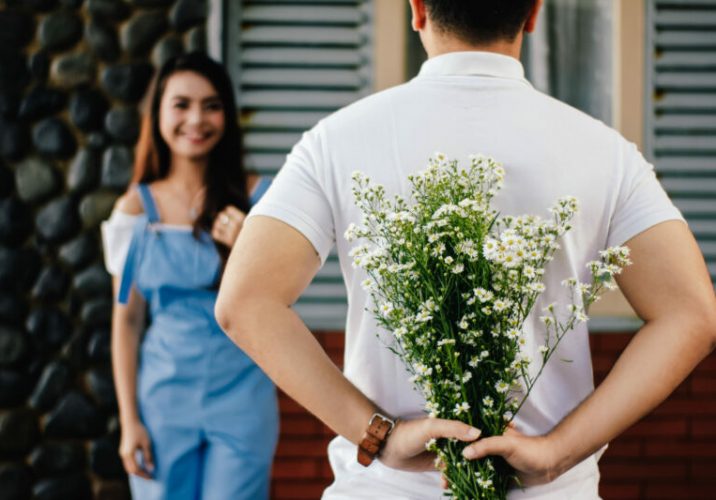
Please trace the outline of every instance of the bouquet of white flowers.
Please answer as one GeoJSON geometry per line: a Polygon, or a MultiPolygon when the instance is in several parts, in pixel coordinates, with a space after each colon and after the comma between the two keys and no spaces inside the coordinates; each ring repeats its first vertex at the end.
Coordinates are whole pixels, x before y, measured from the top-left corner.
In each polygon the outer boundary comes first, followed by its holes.
{"type": "MultiPolygon", "coordinates": [[[[571,196],[559,199],[551,210],[554,218],[545,221],[534,215],[500,216],[490,203],[503,184],[505,171],[494,159],[471,155],[469,168],[462,169],[439,153],[424,171],[408,178],[413,188],[410,202],[399,196],[388,201],[384,189],[360,173],[353,174],[355,202],[364,214],[361,226],[351,224],[345,235],[349,241],[362,240],[350,253],[356,266],[365,269],[367,277],[362,285],[372,296],[377,323],[393,334],[389,347],[404,361],[417,388],[424,394],[428,416],[461,420],[481,430],[482,436],[501,435],[519,411],[563,337],[576,323],[588,320],[585,311],[603,287],[613,288],[613,276],[629,263],[627,247],[615,247],[601,252],[601,260],[588,263],[593,282],[583,283],[572,277],[563,282],[572,298],[563,315],[554,304],[547,306],[541,319],[546,331],[540,346],[540,368],[530,371],[531,357],[524,352],[525,341],[523,325],[545,287],[542,282],[545,266],[559,247],[558,239],[571,228],[569,222],[577,210],[577,200],[571,196]]],[[[436,452],[449,484],[449,494],[458,499],[505,499],[516,477],[505,461],[492,457],[470,462],[461,456],[465,444],[451,439],[427,443],[427,448],[436,452]]]]}

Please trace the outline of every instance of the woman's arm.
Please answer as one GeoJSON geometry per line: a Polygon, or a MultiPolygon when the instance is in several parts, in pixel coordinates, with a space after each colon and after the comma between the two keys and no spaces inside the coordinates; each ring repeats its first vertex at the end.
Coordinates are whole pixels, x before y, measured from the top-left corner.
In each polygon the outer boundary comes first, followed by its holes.
{"type": "MultiPolygon", "coordinates": [[[[137,387],[138,353],[140,341],[145,322],[145,300],[132,288],[127,304],[121,304],[115,301],[112,316],[112,325],[111,346],[113,373],[118,402],[121,431],[120,453],[125,469],[128,473],[148,478],[153,466],[150,441],[147,432],[140,420],[136,397],[137,387]],[[140,465],[136,459],[136,450],[141,451],[144,463],[140,465]]],[[[118,295],[120,278],[113,278],[114,297],[118,295]]]]}

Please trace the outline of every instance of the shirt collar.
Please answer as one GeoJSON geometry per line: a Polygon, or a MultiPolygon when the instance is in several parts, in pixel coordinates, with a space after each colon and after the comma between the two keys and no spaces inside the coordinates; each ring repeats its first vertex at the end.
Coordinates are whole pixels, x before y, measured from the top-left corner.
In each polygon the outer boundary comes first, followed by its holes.
{"type": "Polygon", "coordinates": [[[519,80],[528,83],[525,78],[522,64],[516,58],[492,52],[476,51],[466,51],[464,52],[452,52],[440,55],[429,59],[423,63],[418,76],[423,77],[446,76],[486,76],[519,80]]]}

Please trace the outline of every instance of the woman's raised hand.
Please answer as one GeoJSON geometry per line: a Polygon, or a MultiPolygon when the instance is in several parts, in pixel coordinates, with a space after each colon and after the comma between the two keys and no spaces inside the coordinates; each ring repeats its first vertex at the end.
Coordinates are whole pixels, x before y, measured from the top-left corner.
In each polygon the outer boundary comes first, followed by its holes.
{"type": "Polygon", "coordinates": [[[229,205],[219,212],[214,220],[211,232],[212,237],[217,241],[231,248],[236,240],[241,230],[246,215],[235,206],[229,205]]]}
{"type": "Polygon", "coordinates": [[[121,426],[121,436],[119,452],[125,471],[129,474],[133,474],[143,478],[150,479],[154,468],[153,458],[151,448],[151,443],[145,427],[141,422],[138,421],[127,424],[126,423],[121,426]],[[138,455],[142,457],[138,463],[138,455]]]}

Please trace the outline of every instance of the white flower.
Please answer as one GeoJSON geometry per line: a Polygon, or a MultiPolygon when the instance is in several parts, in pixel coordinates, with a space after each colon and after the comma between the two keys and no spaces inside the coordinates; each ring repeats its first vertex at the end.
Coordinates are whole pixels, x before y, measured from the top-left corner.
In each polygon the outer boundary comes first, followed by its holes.
{"type": "Polygon", "coordinates": [[[476,368],[480,360],[478,356],[474,356],[469,360],[468,365],[473,368],[476,368]]]}
{"type": "Polygon", "coordinates": [[[385,303],[380,306],[380,312],[384,317],[388,317],[392,312],[394,309],[393,305],[390,303],[385,303]]]}
{"type": "MultiPolygon", "coordinates": [[[[451,272],[455,274],[459,274],[463,272],[464,268],[464,265],[461,263],[456,263],[451,270],[451,272]]],[[[446,261],[447,263],[447,259],[446,257],[446,261]]]]}
{"type": "Polygon", "coordinates": [[[466,371],[463,376],[462,378],[462,382],[465,383],[466,383],[471,380],[473,376],[471,372],[470,371],[466,371]]]}
{"type": "Polygon", "coordinates": [[[482,400],[483,407],[484,406],[488,408],[492,408],[494,404],[494,403],[493,399],[489,396],[485,396],[482,400]]]}
{"type": "Polygon", "coordinates": [[[505,393],[509,390],[510,386],[505,382],[501,380],[495,384],[495,389],[500,393],[505,393]]]}
{"type": "Polygon", "coordinates": [[[454,410],[453,408],[453,413],[457,416],[461,415],[463,413],[467,413],[470,409],[470,404],[466,402],[462,402],[464,403],[456,404],[454,410]]]}

